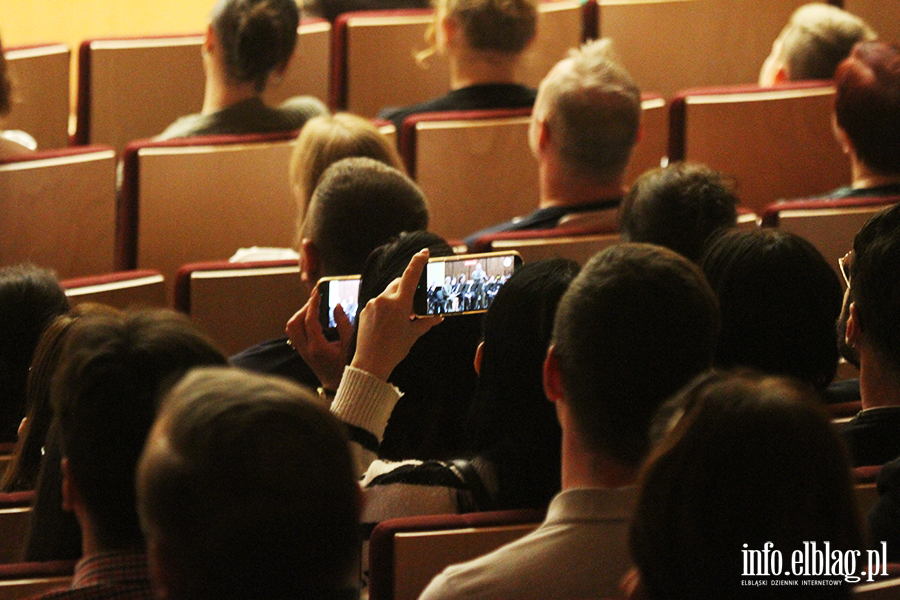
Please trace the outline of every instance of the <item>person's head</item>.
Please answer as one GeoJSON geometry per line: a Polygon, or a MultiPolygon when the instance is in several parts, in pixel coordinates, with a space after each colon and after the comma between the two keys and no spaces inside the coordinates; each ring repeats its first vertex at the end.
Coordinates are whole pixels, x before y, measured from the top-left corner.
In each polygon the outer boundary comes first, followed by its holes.
{"type": "Polygon", "coordinates": [[[835,119],[844,144],[867,167],[878,174],[891,175],[900,175],[900,45],[880,42],[867,42],[856,45],[848,58],[840,64],[835,74],[835,119]]]}
{"type": "Polygon", "coordinates": [[[139,511],[147,539],[154,584],[169,599],[328,598],[353,588],[359,549],[360,494],[343,425],[317,404],[315,394],[286,380],[225,368],[205,368],[193,370],[166,395],[140,461],[137,482],[139,511]]]}
{"type": "Polygon", "coordinates": [[[579,265],[573,261],[557,258],[522,265],[497,293],[484,319],[483,338],[476,360],[479,377],[468,425],[471,452],[489,459],[496,469],[499,491],[496,508],[543,508],[560,488],[560,429],[553,406],[543,392],[542,367],[550,341],[557,306],[561,297],[579,271],[579,265]]]}
{"type": "MultiPolygon", "coordinates": [[[[481,331],[481,314],[449,317],[418,339],[406,356],[395,368],[387,380],[404,392],[392,413],[384,434],[379,454],[383,458],[396,460],[414,457],[422,459],[445,459],[458,456],[462,449],[464,424],[476,382],[473,362],[481,331]]],[[[362,270],[358,303],[360,307],[379,294],[395,279],[401,276],[413,256],[424,248],[428,248],[432,257],[451,256],[453,251],[440,236],[422,231],[402,235],[373,251],[362,270]]],[[[356,350],[352,344],[350,355],[356,350]]]]}
{"type": "Polygon", "coordinates": [[[766,373],[795,376],[821,390],[827,387],[835,376],[839,354],[834,338],[834,324],[841,311],[842,290],[837,274],[817,249],[806,240],[794,234],[773,228],[726,232],[711,243],[700,264],[718,298],[722,316],[722,328],[715,360],[715,365],[725,368],[739,366],[753,367],[766,373]]]}
{"type": "Polygon", "coordinates": [[[16,441],[16,432],[25,410],[26,383],[33,353],[44,330],[53,319],[69,310],[69,303],[55,274],[51,271],[27,264],[0,268],[0,366],[0,441],[16,441]]]}
{"type": "Polygon", "coordinates": [[[133,549],[143,545],[135,504],[134,481],[137,461],[156,414],[158,397],[190,368],[199,365],[226,364],[226,358],[181,314],[165,310],[137,310],[126,312],[85,314],[69,329],[51,391],[55,422],[59,428],[63,461],[63,498],[65,507],[75,512],[85,536],[93,537],[98,547],[107,550],[133,549]]]}
{"type": "Polygon", "coordinates": [[[371,158],[356,157],[342,159],[328,167],[322,175],[312,197],[300,229],[301,247],[301,273],[307,281],[314,281],[323,276],[359,274],[369,254],[380,245],[385,243],[402,232],[427,229],[428,223],[428,206],[421,189],[408,177],[399,170],[371,158]]]}
{"type": "Polygon", "coordinates": [[[715,296],[697,266],[671,250],[647,244],[620,244],[606,249],[593,257],[574,280],[560,302],[545,370],[545,386],[548,397],[556,403],[558,414],[564,410],[571,420],[573,429],[589,452],[631,467],[638,467],[648,448],[648,431],[653,412],[669,397],[710,365],[719,328],[719,313],[715,296]]]}
{"type": "Polygon", "coordinates": [[[837,7],[821,3],[809,3],[795,10],[787,24],[773,43],[771,52],[760,69],[759,86],[766,87],[791,81],[832,79],[838,64],[848,56],[855,43],[876,39],[876,34],[862,19],[837,7]]]}
{"type": "Polygon", "coordinates": [[[229,82],[239,84],[251,83],[257,92],[263,92],[271,74],[284,72],[296,44],[299,21],[299,11],[295,0],[219,0],[213,10],[205,47],[213,46],[229,82]]]}
{"type": "Polygon", "coordinates": [[[586,44],[555,65],[541,83],[533,111],[529,137],[532,150],[540,157],[543,152],[551,151],[565,169],[576,175],[604,184],[618,184],[627,165],[639,132],[641,109],[640,90],[626,70],[612,55],[610,39],[603,39],[586,44]]]}
{"type": "Polygon", "coordinates": [[[291,183],[298,208],[298,219],[302,220],[313,192],[322,174],[328,166],[344,158],[353,157],[367,157],[377,160],[402,171],[404,167],[394,144],[375,127],[370,120],[348,113],[337,113],[332,115],[323,115],[312,118],[303,126],[292,154],[289,170],[291,183]]]}
{"type": "Polygon", "coordinates": [[[537,18],[537,0],[435,0],[436,36],[436,44],[439,48],[446,47],[484,54],[517,55],[525,50],[536,34],[537,18]]]}
{"type": "Polygon", "coordinates": [[[849,267],[849,288],[839,324],[838,334],[853,348],[864,342],[874,352],[882,366],[896,378],[900,377],[900,286],[900,280],[897,276],[900,271],[900,204],[876,213],[855,236],[849,267]]]}
{"type": "Polygon", "coordinates": [[[692,163],[673,163],[666,167],[654,169],[645,173],[635,181],[620,208],[620,227],[624,241],[654,243],[671,249],[698,263],[706,244],[713,234],[736,225],[738,200],[733,179],[704,165],[692,163]]]}
{"type": "MultiPolygon", "coordinates": [[[[789,559],[795,551],[804,551],[804,543],[817,542],[819,551],[826,540],[834,552],[862,551],[863,546],[860,519],[852,486],[847,454],[841,439],[817,403],[812,389],[788,379],[745,372],[707,374],[699,378],[660,412],[661,429],[672,428],[648,460],[639,478],[640,493],[631,532],[631,551],[648,600],[681,600],[710,597],[734,599],[747,597],[747,588],[740,585],[749,552],[760,553],[768,542],[783,556],[782,571],[794,572],[789,559]]],[[[788,598],[796,596],[797,588],[762,587],[753,589],[753,597],[788,598]]],[[[815,587],[817,597],[850,597],[850,583],[836,588],[815,587]]]]}

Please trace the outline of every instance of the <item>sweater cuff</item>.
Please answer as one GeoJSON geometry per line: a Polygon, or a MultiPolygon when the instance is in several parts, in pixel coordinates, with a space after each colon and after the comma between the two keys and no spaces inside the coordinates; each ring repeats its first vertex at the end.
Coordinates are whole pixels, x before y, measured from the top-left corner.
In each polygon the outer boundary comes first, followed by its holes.
{"type": "Polygon", "coordinates": [[[344,371],[335,399],[331,406],[331,412],[346,424],[371,432],[380,441],[391,413],[402,394],[397,388],[366,371],[348,365],[344,371]]]}

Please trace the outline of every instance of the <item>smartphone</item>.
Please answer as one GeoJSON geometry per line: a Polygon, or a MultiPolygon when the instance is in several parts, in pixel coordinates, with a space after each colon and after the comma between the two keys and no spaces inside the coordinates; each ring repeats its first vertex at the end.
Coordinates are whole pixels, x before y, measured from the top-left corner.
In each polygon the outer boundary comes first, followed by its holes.
{"type": "Polygon", "coordinates": [[[522,262],[520,255],[514,251],[492,253],[448,256],[430,259],[420,280],[414,298],[414,312],[416,316],[469,314],[483,312],[489,308],[498,291],[522,262]]]}
{"type": "Polygon", "coordinates": [[[358,310],[358,300],[360,280],[359,274],[351,276],[326,277],[319,280],[316,287],[320,296],[319,311],[319,320],[326,338],[330,341],[335,341],[339,338],[334,317],[334,308],[340,304],[344,312],[349,317],[351,324],[355,323],[358,310]]]}

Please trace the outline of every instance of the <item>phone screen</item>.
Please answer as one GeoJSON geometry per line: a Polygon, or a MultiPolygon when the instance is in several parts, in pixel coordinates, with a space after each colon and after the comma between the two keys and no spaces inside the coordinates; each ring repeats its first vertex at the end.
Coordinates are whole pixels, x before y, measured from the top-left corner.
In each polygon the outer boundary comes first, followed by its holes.
{"type": "Polygon", "coordinates": [[[317,283],[317,290],[320,295],[319,312],[319,320],[326,338],[332,341],[338,339],[334,311],[337,306],[341,306],[345,314],[349,317],[351,324],[355,323],[358,310],[358,299],[360,280],[359,276],[324,278],[317,283]]]}
{"type": "Polygon", "coordinates": [[[455,256],[430,259],[417,289],[414,301],[414,311],[416,315],[451,315],[484,312],[489,308],[498,291],[521,263],[521,257],[515,252],[455,256]]]}

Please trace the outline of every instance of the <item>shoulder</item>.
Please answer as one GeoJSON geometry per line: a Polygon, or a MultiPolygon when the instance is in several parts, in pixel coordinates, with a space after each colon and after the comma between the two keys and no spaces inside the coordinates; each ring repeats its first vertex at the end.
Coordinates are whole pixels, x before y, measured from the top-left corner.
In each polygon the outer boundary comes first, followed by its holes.
{"type": "Polygon", "coordinates": [[[156,140],[166,140],[184,137],[189,137],[201,134],[204,123],[203,115],[198,113],[181,117],[168,126],[163,132],[154,138],[156,140]]]}
{"type": "Polygon", "coordinates": [[[280,337],[263,342],[255,346],[246,349],[231,357],[229,361],[234,366],[251,371],[267,374],[283,376],[310,387],[317,387],[321,385],[311,368],[307,365],[300,355],[288,345],[287,337],[280,337]]]}

